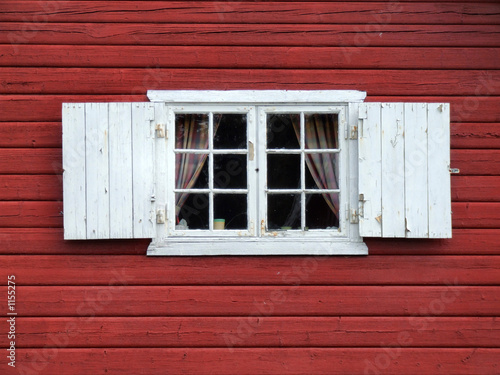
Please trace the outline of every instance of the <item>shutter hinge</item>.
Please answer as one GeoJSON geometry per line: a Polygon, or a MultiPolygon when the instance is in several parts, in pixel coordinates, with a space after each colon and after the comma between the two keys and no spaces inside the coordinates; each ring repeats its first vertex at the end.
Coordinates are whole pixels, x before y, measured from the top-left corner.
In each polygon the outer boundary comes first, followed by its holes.
{"type": "Polygon", "coordinates": [[[452,174],[458,174],[460,173],[460,169],[456,168],[449,168],[449,172],[452,174]]]}
{"type": "Polygon", "coordinates": [[[358,121],[358,126],[350,126],[349,133],[349,139],[352,140],[357,140],[358,138],[358,129],[359,123],[358,121]]]}
{"type": "Polygon", "coordinates": [[[161,123],[157,123],[155,129],[156,133],[156,137],[159,138],[164,138],[166,137],[165,130],[165,124],[161,123]]]}
{"type": "Polygon", "coordinates": [[[359,214],[357,210],[355,209],[351,209],[350,214],[350,223],[353,224],[358,224],[359,222],[359,214]]]}
{"type": "Polygon", "coordinates": [[[359,213],[357,209],[355,209],[347,207],[346,212],[347,220],[352,224],[358,224],[359,222],[359,213]]]}
{"type": "Polygon", "coordinates": [[[156,223],[159,224],[164,224],[165,222],[165,209],[157,209],[156,212],[156,223]]]}
{"type": "Polygon", "coordinates": [[[351,134],[350,139],[357,139],[363,137],[363,127],[364,121],[367,117],[367,108],[364,106],[360,105],[358,115],[358,122],[357,126],[355,126],[351,127],[351,134]]]}
{"type": "Polygon", "coordinates": [[[359,194],[358,215],[359,216],[364,217],[364,203],[365,201],[364,194],[359,194]]]}

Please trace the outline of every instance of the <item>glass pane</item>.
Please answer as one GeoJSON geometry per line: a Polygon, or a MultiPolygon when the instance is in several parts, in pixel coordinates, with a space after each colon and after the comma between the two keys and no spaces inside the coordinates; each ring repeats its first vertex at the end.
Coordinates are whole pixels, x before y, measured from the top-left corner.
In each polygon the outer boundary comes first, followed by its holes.
{"type": "Polygon", "coordinates": [[[224,189],[224,188],[231,189],[236,189],[238,188],[247,189],[247,155],[216,154],[214,157],[214,187],[224,189]]]}
{"type": "Polygon", "coordinates": [[[339,225],[338,214],[334,212],[338,206],[338,194],[334,193],[330,194],[306,194],[306,228],[311,229],[329,229],[338,228],[339,225]]]}
{"type": "Polygon", "coordinates": [[[269,189],[293,189],[301,187],[300,162],[300,155],[294,154],[268,154],[267,159],[267,181],[269,189]]]}
{"type": "Polygon", "coordinates": [[[339,153],[325,153],[319,154],[315,154],[306,154],[305,157],[306,160],[305,183],[307,189],[338,189],[338,161],[339,153]]]}
{"type": "Polygon", "coordinates": [[[246,114],[214,114],[214,141],[213,145],[214,149],[247,149],[247,121],[246,114]]]}
{"type": "Polygon", "coordinates": [[[278,230],[301,229],[301,194],[268,194],[267,207],[268,221],[267,226],[268,230],[278,230]]]}
{"type": "Polygon", "coordinates": [[[175,193],[177,216],[176,229],[209,229],[209,198],[208,194],[175,193]],[[184,223],[187,227],[183,227],[184,223]]]}
{"type": "Polygon", "coordinates": [[[176,156],[176,188],[180,189],[201,188],[208,188],[208,180],[209,176],[208,171],[208,155],[204,154],[192,154],[178,153],[176,156]]]}
{"type": "Polygon", "coordinates": [[[267,149],[300,149],[300,143],[299,139],[300,129],[300,114],[267,114],[267,149]]]}
{"type": "Polygon", "coordinates": [[[338,149],[338,114],[305,114],[305,148],[318,149],[338,149]]]}
{"type": "Polygon", "coordinates": [[[175,140],[177,149],[208,149],[208,136],[209,118],[208,114],[175,114],[175,140]]]}
{"type": "Polygon", "coordinates": [[[218,228],[221,229],[248,229],[247,218],[247,196],[244,194],[216,194],[214,197],[214,229],[218,228]]]}

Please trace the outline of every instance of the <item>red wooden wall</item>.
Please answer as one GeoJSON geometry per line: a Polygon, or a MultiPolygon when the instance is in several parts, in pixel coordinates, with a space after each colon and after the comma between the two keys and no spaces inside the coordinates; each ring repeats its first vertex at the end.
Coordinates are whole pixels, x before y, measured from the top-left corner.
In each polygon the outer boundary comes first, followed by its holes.
{"type": "Polygon", "coordinates": [[[172,374],[176,373],[269,374],[357,373],[364,374],[500,374],[500,255],[500,3],[496,1],[315,1],[67,1],[1,0],[0,5],[0,279],[0,345],[0,374],[172,374]],[[346,89],[367,90],[369,101],[443,101],[451,103],[452,166],[462,172],[452,176],[453,240],[367,240],[369,257],[252,257],[146,258],[147,241],[62,241],[61,102],[76,101],[147,101],[146,89],[346,89]],[[8,368],[7,275],[16,276],[16,369],[8,368]]]}

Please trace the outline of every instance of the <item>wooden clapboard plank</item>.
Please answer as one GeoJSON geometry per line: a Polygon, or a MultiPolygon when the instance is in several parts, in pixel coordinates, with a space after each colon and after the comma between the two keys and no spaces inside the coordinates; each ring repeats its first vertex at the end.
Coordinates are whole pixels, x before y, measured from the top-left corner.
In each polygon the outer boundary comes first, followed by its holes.
{"type": "Polygon", "coordinates": [[[6,174],[62,174],[62,150],[58,148],[32,149],[7,148],[9,149],[0,149],[0,174],[6,174]]]}
{"type": "MultiPolygon", "coordinates": [[[[64,104],[62,109],[63,133],[63,185],[64,217],[65,239],[83,239],[87,237],[87,192],[88,194],[86,166],[89,160],[86,156],[86,143],[90,137],[87,132],[89,125],[86,121],[86,117],[90,115],[85,111],[85,104],[64,104]]],[[[90,218],[92,217],[92,212],[89,212],[90,218]]]]}
{"type": "Polygon", "coordinates": [[[258,46],[350,46],[356,48],[355,52],[344,57],[354,60],[359,56],[357,49],[367,46],[402,47],[491,47],[500,46],[500,31],[496,25],[446,25],[440,24],[424,25],[420,24],[416,25],[401,24],[396,25],[380,24],[376,25],[322,24],[270,24],[208,24],[192,23],[180,24],[158,23],[70,23],[64,22],[60,23],[30,22],[28,31],[25,22],[0,22],[0,43],[8,45],[11,53],[20,53],[20,44],[87,45],[159,45],[200,46],[204,45],[217,46],[255,46],[258,39],[258,46]]]}
{"type": "Polygon", "coordinates": [[[427,119],[427,105],[423,103],[404,103],[404,179],[405,177],[404,191],[405,201],[406,237],[411,238],[427,238],[429,233],[428,228],[427,183],[428,159],[427,150],[428,152],[427,132],[428,128],[427,119]]]}
{"type": "MultiPolygon", "coordinates": [[[[413,347],[499,347],[500,322],[493,317],[480,318],[470,317],[437,317],[432,319],[417,316],[410,319],[398,317],[338,317],[182,317],[140,317],[87,319],[83,318],[20,318],[20,323],[16,330],[18,341],[17,348],[32,348],[57,347],[59,343],[64,343],[66,348],[85,348],[108,347],[118,348],[171,347],[223,347],[229,344],[233,347],[379,347],[380,342],[397,342],[401,332],[415,332],[412,336],[413,340],[407,345],[413,347]]],[[[0,327],[8,330],[6,318],[0,321],[0,327]]]]}
{"type": "Polygon", "coordinates": [[[381,144],[381,107],[376,103],[360,105],[359,116],[362,123],[359,133],[359,170],[358,174],[359,178],[359,192],[363,207],[363,212],[360,216],[360,236],[375,237],[381,236],[382,230],[380,219],[382,212],[382,164],[381,159],[382,155],[381,144]]]}
{"type": "Polygon", "coordinates": [[[500,202],[500,176],[462,176],[458,175],[451,178],[452,198],[453,201],[462,201],[469,202],[467,201],[500,202]]]}
{"type": "Polygon", "coordinates": [[[491,48],[444,48],[400,47],[294,47],[262,46],[256,47],[218,46],[215,54],[213,46],[126,46],[22,45],[16,46],[17,51],[13,53],[11,45],[0,45],[0,66],[35,67],[82,67],[113,68],[122,67],[130,68],[143,67],[176,68],[243,68],[346,69],[487,69],[500,69],[500,50],[491,48]]]}
{"type": "MultiPolygon", "coordinates": [[[[142,256],[146,254],[146,250],[150,242],[150,239],[140,240],[107,240],[85,241],[63,241],[63,228],[0,228],[0,240],[3,244],[0,248],[0,254],[33,255],[39,254],[52,255],[138,255],[142,256]]],[[[364,239],[369,248],[370,255],[400,255],[500,255],[500,229],[462,229],[458,228],[453,230],[453,238],[444,240],[423,240],[395,239],[388,241],[383,239],[369,238],[364,239]]]]}
{"type": "Polygon", "coordinates": [[[155,234],[156,221],[155,208],[155,141],[154,125],[151,120],[154,120],[154,105],[151,103],[132,103],[132,166],[133,170],[132,181],[133,207],[133,238],[153,238],[155,234]]]}
{"type": "Polygon", "coordinates": [[[62,146],[61,127],[61,123],[55,122],[34,122],[30,123],[22,122],[0,122],[0,147],[22,147],[37,148],[52,147],[59,148],[62,146]]]}
{"type": "Polygon", "coordinates": [[[170,2],[142,1],[139,12],[137,4],[131,2],[109,1],[71,1],[51,3],[45,9],[36,1],[19,1],[6,0],[2,5],[3,11],[0,15],[0,22],[19,22],[26,18],[38,21],[43,15],[52,22],[103,22],[198,23],[287,23],[300,24],[304,23],[323,24],[337,23],[372,24],[497,24],[500,20],[497,4],[479,3],[474,5],[473,11],[464,3],[404,3],[380,2],[376,3],[352,2],[293,2],[267,2],[263,3],[245,2],[213,2],[201,1],[197,2],[181,1],[170,2]]]}
{"type": "Polygon", "coordinates": [[[404,137],[405,127],[404,122],[403,111],[404,105],[401,103],[381,103],[381,168],[382,174],[381,178],[382,206],[381,216],[382,234],[383,237],[405,237],[405,171],[404,158],[405,160],[404,137]]]}
{"type": "MultiPolygon", "coordinates": [[[[109,134],[108,103],[85,103],[85,114],[86,148],[85,157],[86,207],[87,239],[94,239],[109,238],[109,212],[110,208],[109,201],[109,134]]],[[[68,143],[68,148],[72,147],[72,143],[68,143]]]]}
{"type": "Polygon", "coordinates": [[[496,149],[500,148],[500,123],[451,123],[451,147],[454,148],[466,149],[477,148],[483,149],[484,148],[491,148],[496,149]]]}
{"type": "Polygon", "coordinates": [[[449,172],[450,164],[450,117],[449,113],[450,109],[448,104],[428,103],[427,108],[428,132],[428,159],[429,159],[427,176],[428,186],[428,214],[429,238],[446,238],[451,237],[451,199],[450,176],[449,172]]]}
{"type": "MultiPolygon", "coordinates": [[[[220,286],[207,287],[185,286],[123,286],[131,281],[117,273],[111,277],[107,287],[71,286],[25,286],[16,293],[16,305],[18,316],[47,317],[70,316],[90,317],[99,316],[247,316],[253,314],[259,314],[265,316],[399,316],[497,316],[500,310],[500,302],[498,298],[500,287],[492,286],[454,286],[452,280],[450,286],[285,286],[220,286]]],[[[7,295],[6,287],[1,289],[0,296],[5,299],[7,295]]]]}
{"type": "Polygon", "coordinates": [[[0,248],[0,254],[13,254],[17,255],[26,254],[49,254],[100,255],[137,255],[144,256],[150,241],[149,239],[143,240],[133,240],[129,239],[121,240],[63,241],[63,228],[0,228],[0,240],[3,244],[0,248]]]}
{"type": "Polygon", "coordinates": [[[63,219],[62,214],[63,210],[63,206],[62,202],[21,202],[14,201],[10,202],[0,202],[0,227],[9,228],[33,228],[46,227],[63,228],[63,219]]]}
{"type": "Polygon", "coordinates": [[[457,285],[497,285],[500,280],[500,256],[410,256],[402,253],[395,257],[372,255],[368,258],[353,257],[349,258],[282,257],[270,258],[263,256],[250,258],[241,263],[227,257],[195,258],[148,257],[131,255],[127,256],[104,255],[97,257],[93,255],[38,255],[0,256],[2,267],[0,273],[7,281],[7,275],[16,269],[17,286],[61,286],[68,285],[107,286],[113,278],[121,277],[129,285],[227,285],[340,285],[444,285],[451,280],[457,285]],[[191,276],[197,274],[196,280],[191,276]]]}
{"type": "MultiPolygon", "coordinates": [[[[0,80],[7,83],[0,87],[0,94],[93,94],[102,95],[109,94],[138,93],[168,83],[169,89],[199,89],[203,88],[218,89],[265,89],[274,84],[274,89],[291,89],[290,82],[304,90],[334,88],[340,90],[359,90],[366,91],[371,95],[471,95],[500,95],[500,88],[494,83],[500,80],[500,70],[493,70],[486,73],[480,70],[382,70],[375,74],[369,69],[359,69],[354,71],[349,69],[284,69],[277,74],[277,69],[191,69],[181,68],[177,69],[157,68],[151,69],[129,68],[22,68],[0,67],[0,80]]],[[[475,102],[467,101],[462,104],[462,111],[477,111],[475,102]]]]}
{"type": "Polygon", "coordinates": [[[122,374],[147,373],[152,375],[165,374],[165,369],[174,374],[188,373],[193,374],[216,373],[222,375],[239,373],[243,375],[262,373],[264,368],[266,374],[308,374],[381,373],[393,375],[420,374],[427,374],[435,372],[437,368],[444,373],[452,373],[457,375],[480,374],[494,374],[497,370],[500,350],[488,348],[407,348],[413,337],[409,331],[408,335],[401,336],[398,343],[389,343],[393,347],[356,348],[230,348],[226,346],[219,348],[99,348],[92,349],[62,348],[40,350],[18,349],[15,367],[27,374],[51,375],[55,373],[62,375],[74,374],[74,368],[83,368],[90,373],[118,373],[122,374]]]}
{"type": "Polygon", "coordinates": [[[472,203],[458,202],[452,204],[453,218],[453,227],[460,228],[500,228],[500,217],[498,213],[500,209],[500,203],[496,202],[474,202],[472,203]]]}
{"type": "MultiPolygon", "coordinates": [[[[0,95],[0,117],[4,121],[61,121],[61,103],[66,102],[143,102],[148,100],[146,93],[147,89],[143,88],[135,93],[114,95],[0,95]]],[[[484,96],[478,97],[470,96],[374,96],[369,95],[365,102],[443,102],[451,104],[451,122],[500,122],[500,115],[498,111],[499,97],[484,96]],[[472,101],[476,109],[472,111],[464,107],[464,103],[470,103],[472,101]]],[[[304,89],[303,85],[299,84],[278,85],[269,83],[262,89],[304,89]]],[[[250,82],[244,89],[253,89],[250,82]]],[[[357,82],[353,81],[351,87],[357,86],[357,82]]],[[[200,85],[197,89],[207,88],[200,85]]],[[[336,88],[332,83],[330,89],[336,88]]]]}
{"type": "Polygon", "coordinates": [[[500,150],[453,150],[451,153],[451,167],[460,169],[460,175],[500,175],[500,150]]]}
{"type": "Polygon", "coordinates": [[[133,197],[132,188],[133,184],[132,175],[132,103],[109,103],[109,161],[110,165],[109,174],[109,184],[110,192],[109,197],[110,207],[110,238],[133,238],[133,197]]]}
{"type": "Polygon", "coordinates": [[[453,238],[449,239],[431,240],[394,239],[389,242],[385,239],[369,238],[363,239],[368,246],[370,255],[384,255],[388,256],[393,255],[400,256],[405,254],[426,255],[449,255],[453,254],[462,255],[477,255],[498,254],[496,249],[500,250],[500,230],[496,229],[463,229],[457,228],[453,230],[453,238]]]}
{"type": "Polygon", "coordinates": [[[21,201],[32,200],[48,201],[55,200],[62,200],[63,196],[62,187],[62,175],[0,175],[0,200],[4,201],[11,200],[21,201]]]}

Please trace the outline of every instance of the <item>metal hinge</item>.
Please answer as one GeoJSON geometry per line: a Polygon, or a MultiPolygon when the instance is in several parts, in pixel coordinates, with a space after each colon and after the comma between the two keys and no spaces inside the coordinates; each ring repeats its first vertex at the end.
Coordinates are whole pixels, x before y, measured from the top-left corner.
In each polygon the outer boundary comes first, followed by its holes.
{"type": "Polygon", "coordinates": [[[165,129],[165,124],[161,123],[157,123],[155,127],[156,137],[159,138],[165,138],[166,134],[165,129]]]}
{"type": "Polygon", "coordinates": [[[359,214],[357,210],[355,209],[351,209],[350,214],[350,223],[353,224],[358,224],[359,222],[359,214]]]}
{"type": "Polygon", "coordinates": [[[358,208],[358,216],[364,217],[364,203],[365,201],[364,194],[359,194],[359,196],[358,201],[359,199],[358,208]]]}
{"type": "Polygon", "coordinates": [[[156,214],[156,223],[159,224],[164,224],[165,222],[165,210],[163,209],[157,209],[156,214]]]}
{"type": "Polygon", "coordinates": [[[365,106],[360,105],[358,115],[358,122],[357,126],[355,126],[351,127],[351,130],[350,139],[357,139],[363,136],[363,132],[362,134],[363,129],[364,121],[367,117],[367,110],[365,106]]]}
{"type": "Polygon", "coordinates": [[[359,119],[358,121],[358,126],[351,126],[350,129],[349,139],[353,140],[357,140],[358,138],[358,133],[359,119]]]}

